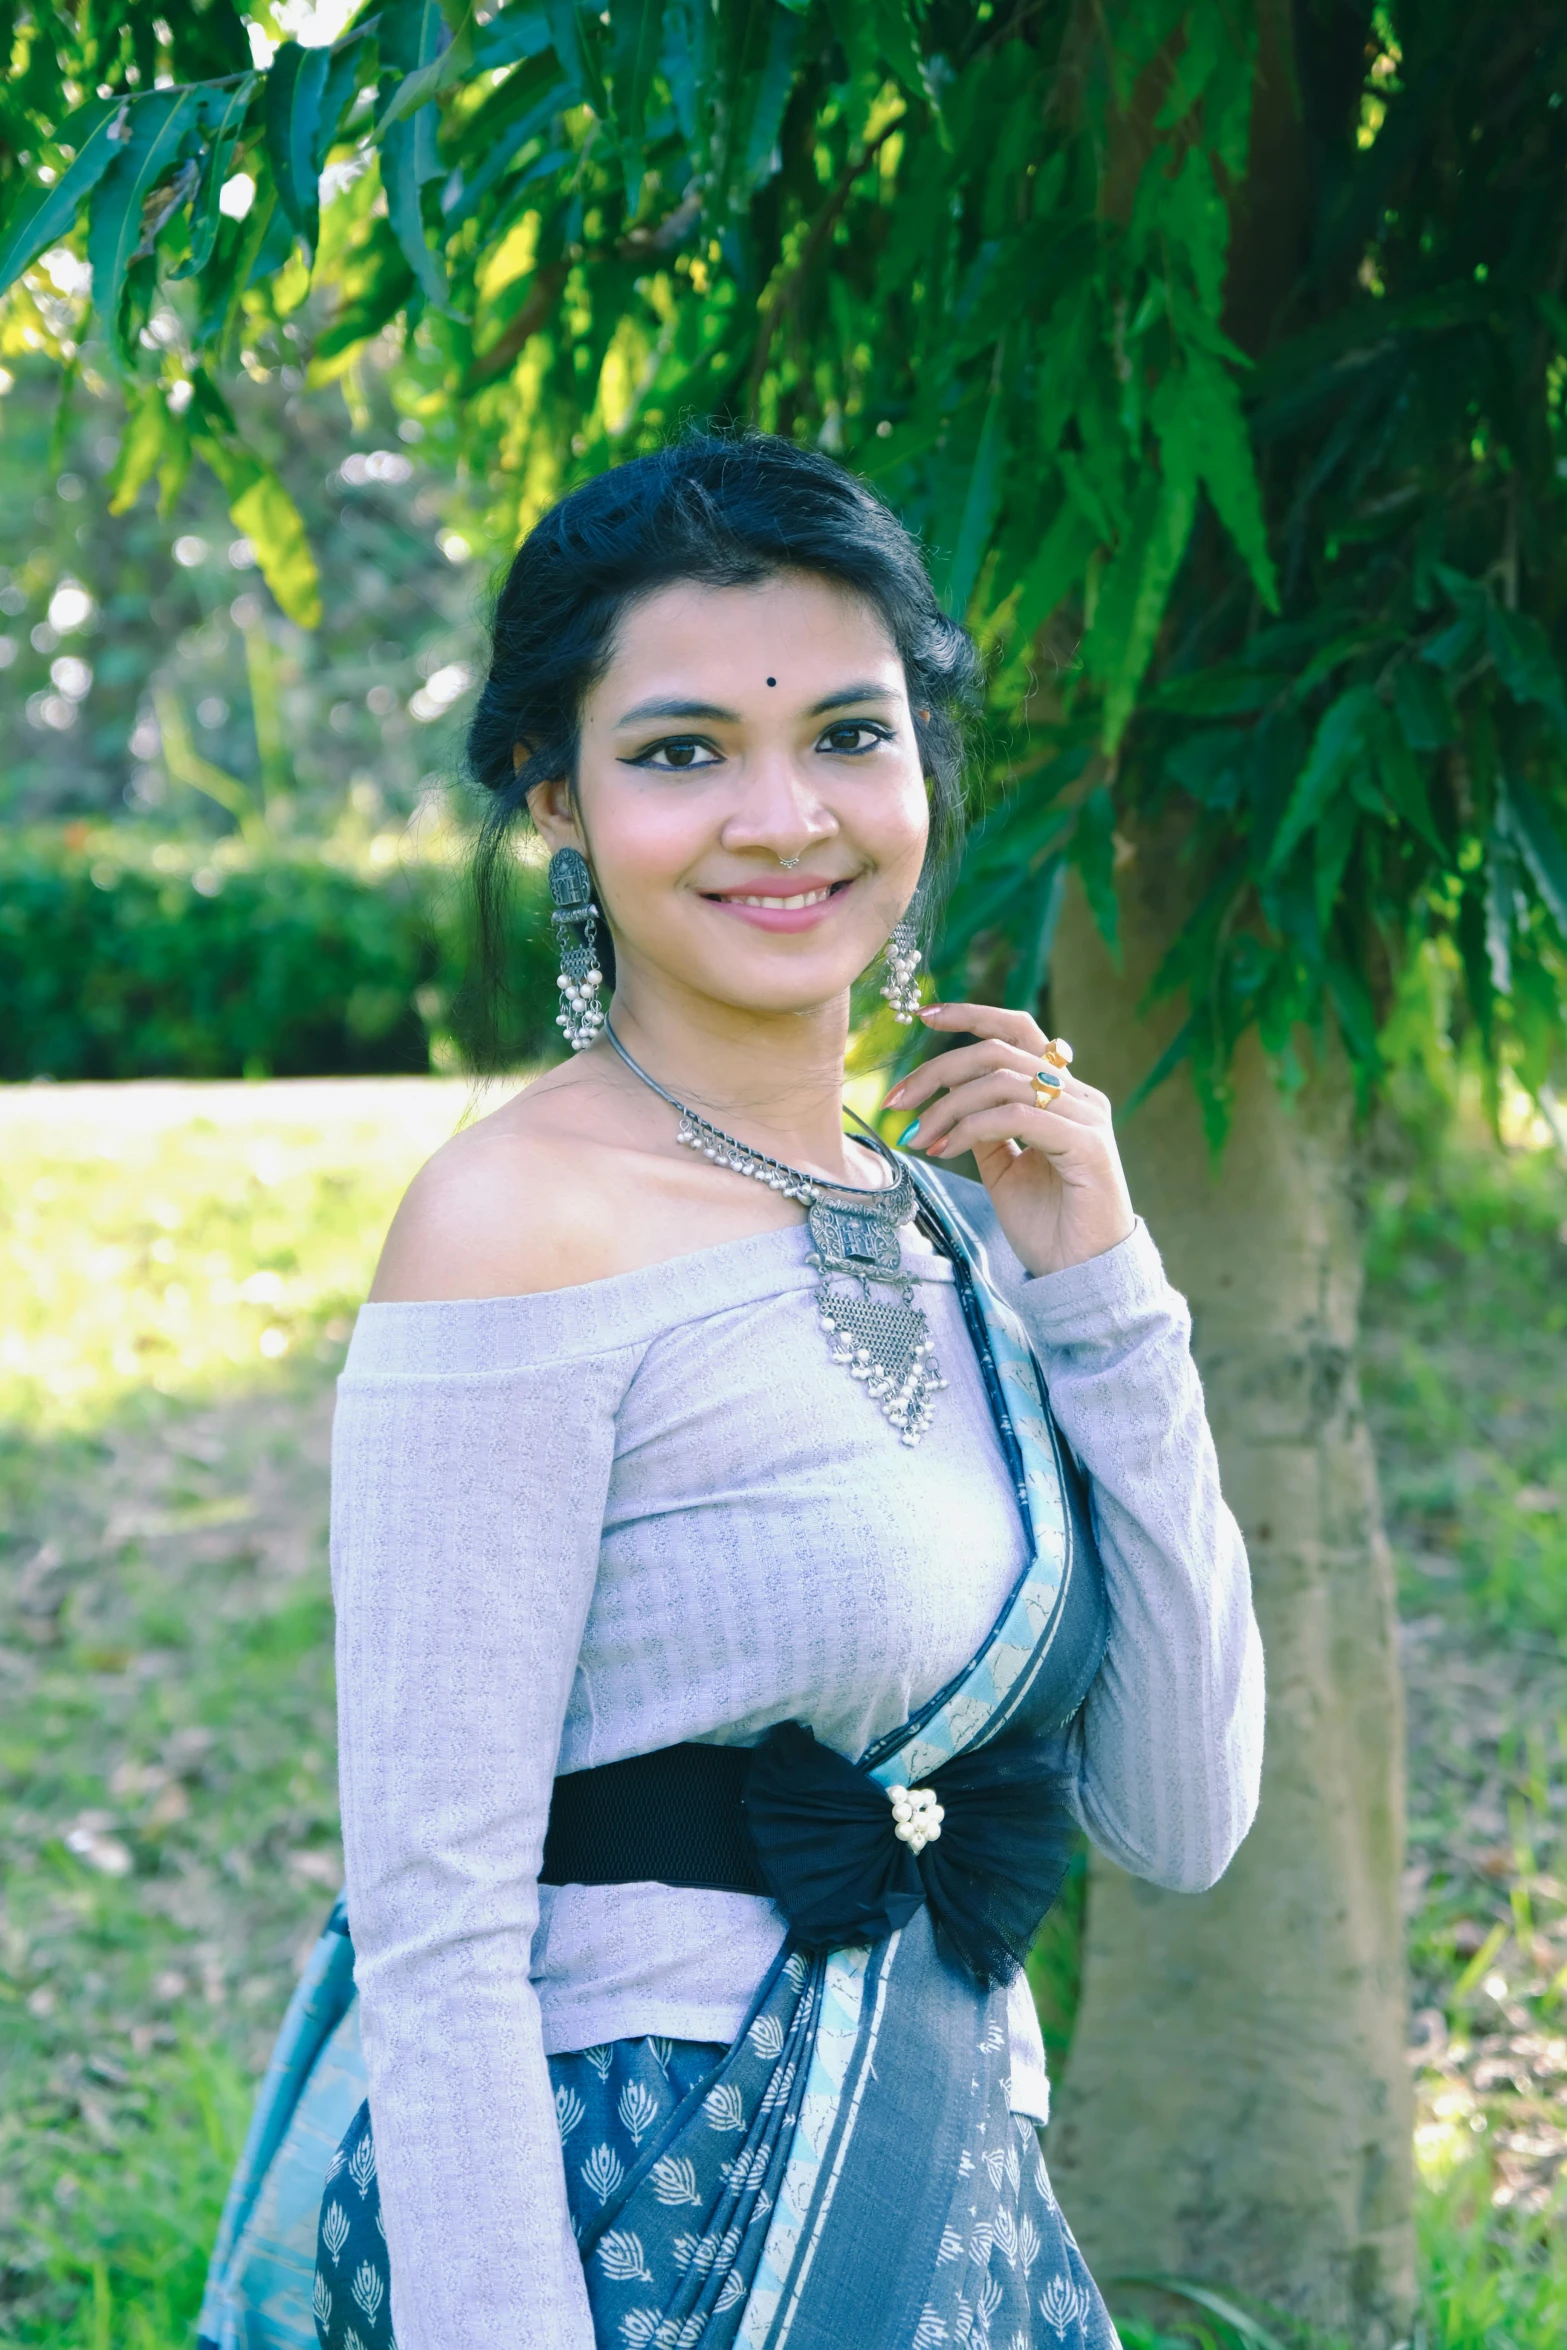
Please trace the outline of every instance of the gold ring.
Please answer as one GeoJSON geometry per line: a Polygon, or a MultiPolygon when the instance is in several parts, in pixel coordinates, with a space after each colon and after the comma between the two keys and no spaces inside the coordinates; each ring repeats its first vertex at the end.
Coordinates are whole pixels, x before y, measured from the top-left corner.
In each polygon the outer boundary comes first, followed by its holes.
{"type": "Polygon", "coordinates": [[[1061,1076],[1052,1068],[1042,1068],[1036,1071],[1033,1083],[1034,1103],[1037,1110],[1044,1110],[1053,1108],[1063,1089],[1061,1076]]]}
{"type": "Polygon", "coordinates": [[[1055,1070],[1064,1070],[1072,1064],[1074,1057],[1073,1048],[1067,1040],[1060,1036],[1047,1041],[1043,1051],[1043,1058],[1055,1070]]]}

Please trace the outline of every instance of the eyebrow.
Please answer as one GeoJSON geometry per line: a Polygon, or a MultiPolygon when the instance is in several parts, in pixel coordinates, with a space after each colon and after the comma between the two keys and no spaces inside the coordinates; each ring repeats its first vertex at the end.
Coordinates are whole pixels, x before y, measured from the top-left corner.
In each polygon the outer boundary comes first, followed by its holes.
{"type": "MultiPolygon", "coordinates": [[[[705,702],[672,698],[655,698],[641,702],[623,714],[616,724],[622,727],[655,719],[690,719],[740,723],[740,714],[732,709],[705,702]]],[[[815,716],[868,701],[888,702],[896,699],[894,689],[873,681],[855,683],[825,697],[812,706],[807,715],[815,716]]]]}

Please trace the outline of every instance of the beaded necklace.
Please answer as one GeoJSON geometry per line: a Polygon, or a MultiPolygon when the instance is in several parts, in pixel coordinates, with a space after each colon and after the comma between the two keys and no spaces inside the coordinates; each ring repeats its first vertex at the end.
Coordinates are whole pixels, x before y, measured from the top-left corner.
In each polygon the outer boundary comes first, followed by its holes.
{"type": "Polygon", "coordinates": [[[916,1445],[931,1423],[933,1394],[944,1386],[926,1316],[916,1297],[916,1277],[904,1270],[899,1232],[918,1213],[919,1199],[908,1171],[868,1127],[869,1140],[891,1173],[889,1183],[871,1190],[814,1177],[736,1139],[669,1093],[628,1052],[606,1016],[603,1029],[612,1048],[632,1073],[680,1115],[675,1141],[698,1152],[713,1164],[753,1179],[805,1206],[814,1247],[810,1262],[820,1276],[815,1294],[818,1316],[831,1344],[831,1360],[860,1382],[906,1445],[916,1445]]]}

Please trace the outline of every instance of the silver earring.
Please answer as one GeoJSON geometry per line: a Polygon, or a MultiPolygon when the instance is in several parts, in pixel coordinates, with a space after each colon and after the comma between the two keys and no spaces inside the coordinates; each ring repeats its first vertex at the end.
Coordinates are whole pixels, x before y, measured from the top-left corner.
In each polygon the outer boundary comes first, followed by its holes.
{"type": "Polygon", "coordinates": [[[605,1026],[605,1014],[597,994],[603,978],[597,964],[597,923],[599,911],[593,901],[591,875],[585,859],[574,847],[558,849],[549,860],[548,879],[554,906],[552,917],[562,968],[557,982],[562,1004],[556,1020],[573,1052],[580,1052],[594,1043],[605,1026]]]}
{"type": "Polygon", "coordinates": [[[885,953],[887,978],[881,992],[898,1024],[910,1025],[920,1010],[921,999],[916,973],[923,956],[916,942],[916,929],[913,920],[907,917],[895,927],[888,941],[885,953]]]}

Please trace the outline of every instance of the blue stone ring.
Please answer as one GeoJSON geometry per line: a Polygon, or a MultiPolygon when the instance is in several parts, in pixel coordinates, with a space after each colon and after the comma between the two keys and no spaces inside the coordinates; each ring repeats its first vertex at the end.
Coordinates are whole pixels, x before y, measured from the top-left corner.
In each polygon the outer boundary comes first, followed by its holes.
{"type": "Polygon", "coordinates": [[[1045,1045],[1043,1058],[1046,1065],[1036,1070],[1033,1081],[1035,1106],[1040,1109],[1052,1107],[1063,1088],[1063,1072],[1071,1063],[1074,1057],[1071,1045],[1063,1038],[1053,1038],[1045,1045]]]}

